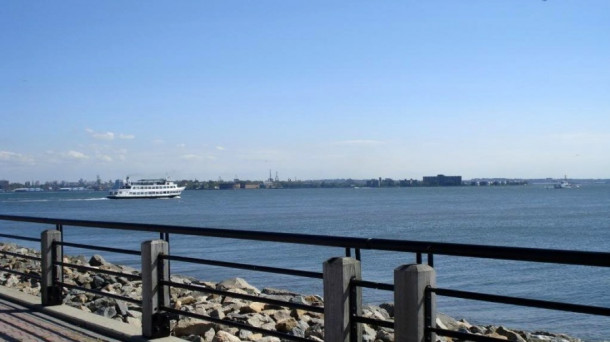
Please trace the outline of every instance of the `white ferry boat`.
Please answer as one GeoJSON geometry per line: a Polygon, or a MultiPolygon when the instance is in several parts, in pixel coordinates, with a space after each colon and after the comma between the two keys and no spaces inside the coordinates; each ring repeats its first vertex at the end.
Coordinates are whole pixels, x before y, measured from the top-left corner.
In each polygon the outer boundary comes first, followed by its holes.
{"type": "Polygon", "coordinates": [[[176,198],[180,196],[185,187],[178,187],[174,182],[167,179],[144,179],[132,182],[127,178],[119,188],[111,189],[107,198],[112,199],[140,199],[144,198],[148,199],[161,198],[176,198]]]}
{"type": "Polygon", "coordinates": [[[568,175],[564,176],[564,181],[563,179],[560,183],[554,184],[554,188],[557,189],[567,189],[578,188],[581,186],[577,184],[569,183],[567,180],[567,176],[568,175]]]}

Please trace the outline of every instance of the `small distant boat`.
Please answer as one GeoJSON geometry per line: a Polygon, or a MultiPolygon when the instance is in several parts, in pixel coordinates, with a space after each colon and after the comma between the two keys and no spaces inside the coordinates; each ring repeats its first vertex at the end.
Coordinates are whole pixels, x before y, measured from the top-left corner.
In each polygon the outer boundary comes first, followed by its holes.
{"type": "Polygon", "coordinates": [[[128,176],[120,187],[110,190],[107,198],[112,199],[145,199],[168,198],[179,198],[185,187],[179,187],[172,181],[168,179],[144,179],[132,182],[131,182],[128,176]]]}
{"type": "Polygon", "coordinates": [[[565,189],[577,188],[581,187],[577,184],[569,183],[567,180],[567,176],[564,176],[564,181],[563,179],[560,183],[554,184],[554,188],[557,189],[565,189]]]}
{"type": "Polygon", "coordinates": [[[31,187],[27,188],[17,188],[12,191],[14,192],[40,192],[45,191],[41,188],[34,188],[31,187]]]}

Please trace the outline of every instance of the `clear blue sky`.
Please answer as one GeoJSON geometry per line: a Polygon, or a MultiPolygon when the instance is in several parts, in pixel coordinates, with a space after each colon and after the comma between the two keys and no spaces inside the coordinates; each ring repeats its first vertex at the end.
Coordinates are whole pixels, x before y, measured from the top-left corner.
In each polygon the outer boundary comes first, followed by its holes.
{"type": "Polygon", "coordinates": [[[610,0],[596,0],[279,1],[78,1],[4,1],[0,10],[0,120],[0,178],[16,182],[40,180],[115,179],[126,175],[149,177],[169,175],[176,179],[262,179],[277,171],[281,179],[360,178],[412,178],[440,174],[479,177],[547,177],[610,178],[610,0]]]}

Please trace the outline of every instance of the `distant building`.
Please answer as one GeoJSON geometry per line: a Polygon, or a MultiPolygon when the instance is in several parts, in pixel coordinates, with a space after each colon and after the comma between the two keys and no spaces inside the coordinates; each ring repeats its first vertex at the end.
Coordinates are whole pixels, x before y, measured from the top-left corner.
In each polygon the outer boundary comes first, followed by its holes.
{"type": "Polygon", "coordinates": [[[429,176],[423,177],[423,186],[458,186],[462,185],[462,176],[450,176],[438,175],[436,176],[429,176]]]}
{"type": "Polygon", "coordinates": [[[3,191],[9,191],[9,188],[10,184],[8,180],[0,180],[0,190],[3,191]]]}
{"type": "Polygon", "coordinates": [[[226,190],[239,189],[240,186],[239,183],[229,182],[223,182],[218,185],[220,190],[226,190]]]}
{"type": "Polygon", "coordinates": [[[241,185],[242,190],[243,189],[258,189],[260,188],[260,184],[259,183],[253,184],[255,183],[245,183],[241,185]]]}

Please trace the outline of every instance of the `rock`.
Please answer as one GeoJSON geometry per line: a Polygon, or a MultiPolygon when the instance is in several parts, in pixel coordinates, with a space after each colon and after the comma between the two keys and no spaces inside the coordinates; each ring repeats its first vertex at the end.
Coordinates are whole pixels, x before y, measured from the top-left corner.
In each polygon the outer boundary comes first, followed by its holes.
{"type": "Polygon", "coordinates": [[[281,342],[281,340],[279,338],[271,336],[267,336],[260,339],[256,340],[256,342],[281,342]]]}
{"type": "Polygon", "coordinates": [[[104,279],[101,277],[96,275],[96,276],[93,277],[92,282],[91,282],[94,289],[100,289],[104,287],[106,283],[104,279]]]}
{"type": "Polygon", "coordinates": [[[237,336],[239,338],[242,340],[246,340],[250,339],[250,338],[253,334],[253,332],[248,330],[243,329],[241,330],[240,330],[237,336]]]}
{"type": "Polygon", "coordinates": [[[269,315],[277,322],[281,322],[280,321],[293,317],[297,319],[299,318],[291,315],[291,311],[287,310],[278,310],[269,315]]]}
{"type": "Polygon", "coordinates": [[[384,330],[379,330],[377,333],[376,340],[378,340],[384,342],[394,342],[394,333],[389,332],[384,330]]]}
{"type": "Polygon", "coordinates": [[[309,312],[301,309],[293,309],[290,311],[290,315],[296,319],[303,319],[303,317],[309,314],[309,312]]]}
{"type": "Polygon", "coordinates": [[[301,294],[282,289],[268,288],[264,288],[261,292],[262,294],[273,295],[292,296],[297,296],[301,294]]]}
{"type": "Polygon", "coordinates": [[[295,296],[290,299],[290,303],[300,304],[307,305],[311,305],[312,303],[308,301],[306,296],[295,296]]]}
{"type": "Polygon", "coordinates": [[[215,336],[216,335],[216,331],[212,328],[209,329],[209,330],[204,333],[203,337],[205,342],[211,342],[215,336]]]}
{"type": "Polygon", "coordinates": [[[362,324],[362,337],[364,342],[374,342],[376,337],[377,331],[371,327],[367,324],[362,324]]]}
{"type": "Polygon", "coordinates": [[[97,267],[102,266],[106,266],[110,265],[102,256],[95,254],[97,255],[94,255],[90,258],[89,263],[92,266],[97,267]]]}
{"type": "Polygon", "coordinates": [[[505,336],[499,334],[495,332],[494,332],[490,334],[486,334],[486,336],[499,339],[507,340],[509,339],[505,336]]]}
{"type": "Polygon", "coordinates": [[[469,332],[473,334],[478,334],[482,335],[485,334],[485,329],[478,326],[473,326],[469,328],[469,332]]]}
{"type": "Polygon", "coordinates": [[[214,328],[214,323],[207,322],[202,320],[180,320],[174,330],[174,334],[179,337],[181,336],[196,335],[203,335],[209,330],[214,328]]]}
{"type": "Polygon", "coordinates": [[[254,327],[261,328],[266,324],[269,323],[274,323],[272,319],[269,317],[264,315],[258,314],[253,314],[251,317],[247,318],[247,324],[254,327]]]}
{"type": "Polygon", "coordinates": [[[305,337],[309,338],[316,337],[323,339],[324,335],[324,328],[322,323],[318,323],[318,324],[311,325],[305,332],[305,337]]]}
{"type": "Polygon", "coordinates": [[[241,340],[237,337],[236,336],[224,331],[218,331],[214,337],[212,341],[213,342],[241,342],[241,340]]]}
{"type": "Polygon", "coordinates": [[[196,302],[196,299],[192,296],[185,296],[177,299],[179,301],[183,304],[181,305],[188,305],[192,304],[196,302]]]}
{"type": "Polygon", "coordinates": [[[282,320],[275,325],[275,327],[277,331],[286,333],[291,331],[293,328],[297,327],[297,322],[294,318],[290,317],[290,318],[282,320]]]}
{"type": "Polygon", "coordinates": [[[245,305],[240,308],[240,313],[259,313],[264,310],[266,304],[257,302],[252,302],[246,305],[245,305]]]}
{"type": "Polygon", "coordinates": [[[83,273],[85,274],[81,274],[77,275],[76,280],[75,280],[77,284],[81,285],[81,286],[91,282],[92,280],[88,273],[83,273]]]}
{"type": "Polygon", "coordinates": [[[229,279],[221,282],[217,284],[217,289],[221,290],[238,289],[244,290],[247,294],[259,294],[260,290],[251,285],[241,278],[232,278],[234,279],[229,279]]]}
{"type": "Polygon", "coordinates": [[[315,342],[323,342],[325,341],[321,338],[314,336],[310,336],[309,339],[315,342]]]}
{"type": "Polygon", "coordinates": [[[363,309],[363,316],[367,318],[372,318],[372,319],[385,321],[390,319],[390,316],[386,310],[376,306],[364,306],[363,309]]]}
{"type": "Polygon", "coordinates": [[[220,319],[224,319],[225,317],[225,315],[223,311],[218,309],[213,309],[209,312],[209,316],[213,318],[220,319]]]}
{"type": "Polygon", "coordinates": [[[517,333],[513,331],[509,330],[502,326],[501,326],[496,329],[495,333],[505,337],[510,341],[522,342],[526,342],[526,340],[517,333]]]}
{"type": "Polygon", "coordinates": [[[382,303],[384,304],[380,304],[380,308],[384,309],[388,313],[390,317],[394,317],[394,304],[392,303],[382,303]]]}
{"type": "Polygon", "coordinates": [[[119,314],[123,316],[126,316],[129,310],[128,307],[127,303],[121,300],[117,300],[116,303],[116,308],[119,314]]]}
{"type": "Polygon", "coordinates": [[[291,329],[289,333],[290,334],[294,336],[301,337],[305,337],[305,333],[309,327],[309,326],[306,322],[302,321],[297,321],[297,326],[291,329]]]}
{"type": "Polygon", "coordinates": [[[205,342],[205,339],[200,336],[196,335],[189,335],[191,336],[184,337],[185,340],[191,342],[205,342]]]}
{"type": "Polygon", "coordinates": [[[114,306],[110,306],[106,307],[101,307],[97,310],[94,312],[97,314],[108,318],[112,318],[116,316],[117,312],[114,306]]]}

